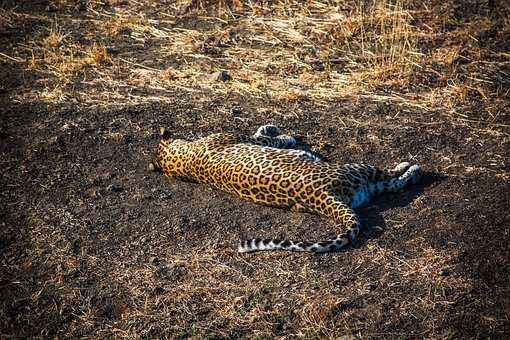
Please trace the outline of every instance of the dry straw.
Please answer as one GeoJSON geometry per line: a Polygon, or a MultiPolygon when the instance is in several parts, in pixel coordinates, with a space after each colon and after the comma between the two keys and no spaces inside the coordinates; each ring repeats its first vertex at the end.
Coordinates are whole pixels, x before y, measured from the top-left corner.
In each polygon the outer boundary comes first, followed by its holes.
{"type": "Polygon", "coordinates": [[[426,111],[442,108],[455,113],[461,110],[460,106],[475,99],[483,101],[492,113],[495,99],[507,93],[507,87],[500,85],[507,76],[503,71],[509,55],[483,48],[477,36],[484,32],[510,32],[508,21],[489,20],[481,16],[453,31],[446,31],[444,26],[449,17],[434,21],[429,7],[410,0],[295,1],[183,0],[166,4],[135,2],[128,6],[122,1],[113,2],[111,7],[99,2],[88,2],[85,15],[71,17],[65,12],[76,13],[76,2],[61,0],[56,3],[60,11],[51,17],[8,11],[1,12],[4,23],[9,25],[17,20],[38,22],[32,38],[0,54],[8,62],[18,63],[39,76],[38,86],[18,94],[16,99],[21,102],[29,100],[64,101],[74,99],[94,105],[134,105],[149,101],[166,102],[177,90],[192,93],[223,94],[234,93],[255,98],[271,98],[284,103],[310,99],[319,105],[344,99],[389,102],[426,111]],[[210,74],[219,70],[228,70],[232,80],[224,82],[211,81],[210,74]],[[47,94],[52,88],[66,95],[47,94]],[[430,48],[444,41],[443,46],[430,48]]]}

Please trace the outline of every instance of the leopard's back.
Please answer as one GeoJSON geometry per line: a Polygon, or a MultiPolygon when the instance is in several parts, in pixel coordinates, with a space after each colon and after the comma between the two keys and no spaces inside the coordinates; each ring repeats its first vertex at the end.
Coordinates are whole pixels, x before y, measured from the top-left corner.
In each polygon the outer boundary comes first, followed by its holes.
{"type": "MultiPolygon", "coordinates": [[[[262,204],[283,207],[291,207],[297,204],[304,206],[309,210],[316,211],[315,207],[332,194],[345,200],[352,198],[352,202],[358,205],[369,199],[369,195],[359,196],[363,188],[375,174],[375,168],[364,165],[341,165],[305,158],[300,154],[295,154],[289,151],[266,146],[254,145],[243,143],[224,143],[211,146],[202,154],[200,159],[194,159],[193,163],[202,165],[195,168],[194,178],[201,182],[243,198],[262,204]]],[[[194,146],[201,148],[201,144],[194,146]]]]}

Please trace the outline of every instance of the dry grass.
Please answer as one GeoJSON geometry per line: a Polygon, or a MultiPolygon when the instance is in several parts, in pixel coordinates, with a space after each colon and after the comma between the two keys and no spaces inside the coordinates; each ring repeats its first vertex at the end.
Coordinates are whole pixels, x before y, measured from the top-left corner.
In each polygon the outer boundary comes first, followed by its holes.
{"type": "MultiPolygon", "coordinates": [[[[367,1],[340,2],[314,1],[303,4],[296,1],[276,1],[270,5],[264,2],[218,1],[182,1],[146,12],[142,3],[129,6],[122,1],[113,2],[111,7],[89,2],[87,12],[72,19],[59,13],[51,17],[27,15],[16,10],[2,12],[7,26],[18,20],[32,20],[39,22],[33,39],[11,48],[4,58],[21,62],[40,76],[41,91],[45,91],[54,82],[58,82],[65,92],[75,92],[67,97],[107,106],[165,99],[172,88],[213,93],[233,92],[258,97],[268,96],[285,101],[314,100],[318,102],[330,102],[345,98],[393,102],[426,110],[436,110],[439,106],[450,110],[476,99],[483,101],[488,111],[494,111],[495,100],[508,92],[505,69],[510,61],[508,54],[495,50],[479,36],[496,30],[499,37],[510,33],[508,20],[472,15],[467,22],[453,23],[458,27],[452,30],[445,29],[448,15],[442,21],[432,20],[435,5],[422,5],[409,1],[367,1]],[[220,69],[228,70],[233,79],[225,83],[210,81],[208,75],[220,69]],[[93,93],[91,78],[94,89],[101,85],[103,92],[93,93]],[[79,32],[72,28],[78,24],[85,29],[79,32]],[[425,78],[436,78],[431,85],[425,78]],[[145,95],[135,97],[134,91],[145,95]]],[[[54,4],[61,12],[77,10],[73,2],[59,1],[54,4]]],[[[16,100],[39,99],[41,95],[33,91],[24,91],[16,100]]]]}
{"type": "MultiPolygon", "coordinates": [[[[153,257],[146,263],[113,262],[109,259],[88,255],[90,246],[83,245],[78,263],[73,244],[63,236],[68,228],[80,229],[80,219],[63,210],[51,211],[52,217],[62,222],[57,226],[49,224],[45,218],[31,218],[30,223],[37,234],[31,235],[32,243],[30,249],[37,252],[29,254],[50,261],[47,257],[51,254],[51,266],[58,269],[59,275],[47,278],[41,290],[31,298],[32,303],[52,313],[63,313],[62,308],[76,305],[75,318],[64,327],[67,335],[85,334],[102,329],[103,335],[113,335],[121,337],[151,337],[161,334],[188,337],[201,337],[209,335],[228,337],[244,334],[253,337],[268,337],[277,336],[310,338],[317,336],[333,338],[346,334],[361,335],[366,327],[363,322],[364,314],[370,314],[374,324],[388,322],[385,308],[399,308],[400,322],[407,319],[430,324],[432,335],[434,324],[441,325],[441,312],[449,310],[456,300],[473,287],[462,277],[441,274],[453,270],[452,261],[460,255],[453,250],[443,251],[427,248],[414,255],[380,246],[374,241],[367,244],[366,249],[355,251],[351,263],[333,277],[313,256],[277,253],[269,254],[258,254],[248,257],[236,254],[230,249],[195,250],[189,249],[186,255],[177,255],[171,250],[163,258],[153,257]],[[76,284],[83,284],[86,268],[104,268],[85,275],[99,284],[95,293],[73,289],[73,278],[77,278],[76,284]],[[44,306],[38,300],[47,300],[59,286],[59,304],[44,306]],[[413,299],[401,299],[410,287],[415,289],[413,299]],[[110,320],[110,330],[101,326],[105,318],[110,320]],[[117,291],[115,296],[109,295],[112,290],[117,291]],[[428,314],[436,316],[427,321],[428,314]],[[289,261],[296,263],[288,266],[289,261]]],[[[387,334],[371,334],[382,336],[410,335],[409,329],[403,333],[396,330],[387,334]]],[[[323,259],[327,264],[333,259],[323,259]]]]}

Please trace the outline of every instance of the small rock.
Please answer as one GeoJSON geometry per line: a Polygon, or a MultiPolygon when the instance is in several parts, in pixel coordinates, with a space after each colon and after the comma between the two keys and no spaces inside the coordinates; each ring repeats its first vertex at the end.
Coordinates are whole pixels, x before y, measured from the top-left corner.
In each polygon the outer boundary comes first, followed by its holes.
{"type": "Polygon", "coordinates": [[[101,196],[100,192],[97,188],[93,187],[88,189],[87,188],[86,192],[89,196],[93,198],[97,198],[101,196]]]}
{"type": "Polygon", "coordinates": [[[179,226],[182,228],[188,228],[190,225],[190,221],[188,217],[186,216],[182,216],[180,217],[179,226]]]}
{"type": "Polygon", "coordinates": [[[447,269],[442,269],[439,273],[441,276],[445,277],[450,276],[450,271],[447,269]]]}
{"type": "Polygon", "coordinates": [[[73,241],[72,246],[74,254],[78,255],[80,251],[81,247],[81,245],[80,240],[74,240],[74,243],[73,241]]]}
{"type": "Polygon", "coordinates": [[[368,290],[372,291],[376,289],[377,287],[377,283],[372,283],[374,282],[367,284],[366,286],[368,290]]]}
{"type": "Polygon", "coordinates": [[[45,10],[48,12],[56,12],[58,11],[58,7],[51,3],[45,7],[45,10]]]}
{"type": "Polygon", "coordinates": [[[123,144],[128,144],[132,142],[132,137],[129,135],[123,135],[120,142],[123,144]]]}
{"type": "Polygon", "coordinates": [[[123,188],[120,186],[116,184],[111,184],[107,186],[106,190],[108,191],[115,192],[119,192],[123,191],[123,188]]]}
{"type": "MultiPolygon", "coordinates": [[[[118,48],[114,47],[107,47],[106,49],[107,53],[111,55],[115,55],[119,53],[121,51],[118,48]]],[[[131,113],[132,115],[132,112],[126,112],[129,114],[131,113]]]]}
{"type": "Polygon", "coordinates": [[[81,0],[75,7],[76,10],[81,11],[86,11],[87,9],[87,2],[85,0],[81,0]]]}
{"type": "Polygon", "coordinates": [[[210,79],[214,81],[227,81],[231,79],[231,77],[227,71],[223,70],[212,73],[209,77],[210,79]]]}
{"type": "Polygon", "coordinates": [[[149,263],[153,264],[154,265],[158,265],[160,262],[159,258],[158,258],[155,256],[151,256],[149,259],[149,263]]]}
{"type": "Polygon", "coordinates": [[[60,147],[63,147],[65,145],[65,141],[63,137],[61,136],[57,136],[55,139],[55,144],[60,147]]]}
{"type": "Polygon", "coordinates": [[[167,291],[162,287],[158,287],[160,286],[156,287],[154,290],[154,293],[157,295],[161,295],[167,291]]]}
{"type": "Polygon", "coordinates": [[[48,149],[53,152],[58,152],[62,151],[65,146],[65,141],[63,136],[58,136],[50,140],[49,144],[48,149]]]}
{"type": "Polygon", "coordinates": [[[236,107],[235,107],[231,109],[231,114],[235,116],[239,116],[242,112],[242,110],[240,108],[236,107]]]}

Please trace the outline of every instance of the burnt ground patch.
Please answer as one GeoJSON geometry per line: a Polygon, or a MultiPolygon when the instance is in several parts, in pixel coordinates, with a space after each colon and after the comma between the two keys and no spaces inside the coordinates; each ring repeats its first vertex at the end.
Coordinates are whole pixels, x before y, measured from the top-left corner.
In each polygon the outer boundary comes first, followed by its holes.
{"type": "MultiPolygon", "coordinates": [[[[504,169],[492,168],[487,158],[507,152],[498,138],[474,138],[471,128],[455,126],[441,120],[431,128],[421,122],[424,117],[417,111],[393,120],[373,116],[371,104],[360,104],[352,114],[344,108],[341,116],[363,121],[363,127],[339,127],[336,122],[338,108],[333,105],[322,110],[305,107],[299,117],[272,119],[250,113],[242,122],[208,109],[197,109],[184,93],[173,104],[140,106],[119,111],[39,106],[12,106],[3,110],[2,177],[2,293],[3,333],[9,335],[114,335],[118,332],[151,336],[215,334],[226,336],[300,333],[332,336],[349,333],[385,336],[500,336],[507,331],[508,281],[508,181],[497,173],[504,169]],[[356,246],[338,254],[318,255],[283,253],[237,255],[234,247],[241,237],[283,237],[321,239],[337,232],[332,224],[315,216],[259,206],[197,184],[169,182],[158,174],[147,173],[145,169],[157,140],[159,126],[172,126],[171,132],[179,137],[194,138],[220,130],[249,132],[268,120],[291,132],[304,135],[312,148],[326,152],[330,161],[363,161],[389,167],[400,161],[412,159],[428,170],[423,183],[408,191],[380,197],[359,211],[366,227],[356,246]],[[335,147],[322,148],[326,141],[335,147]],[[485,153],[476,152],[482,144],[485,153]],[[185,130],[181,126],[196,126],[185,130]]],[[[221,98],[222,106],[235,106],[240,98],[221,98]]]]}

